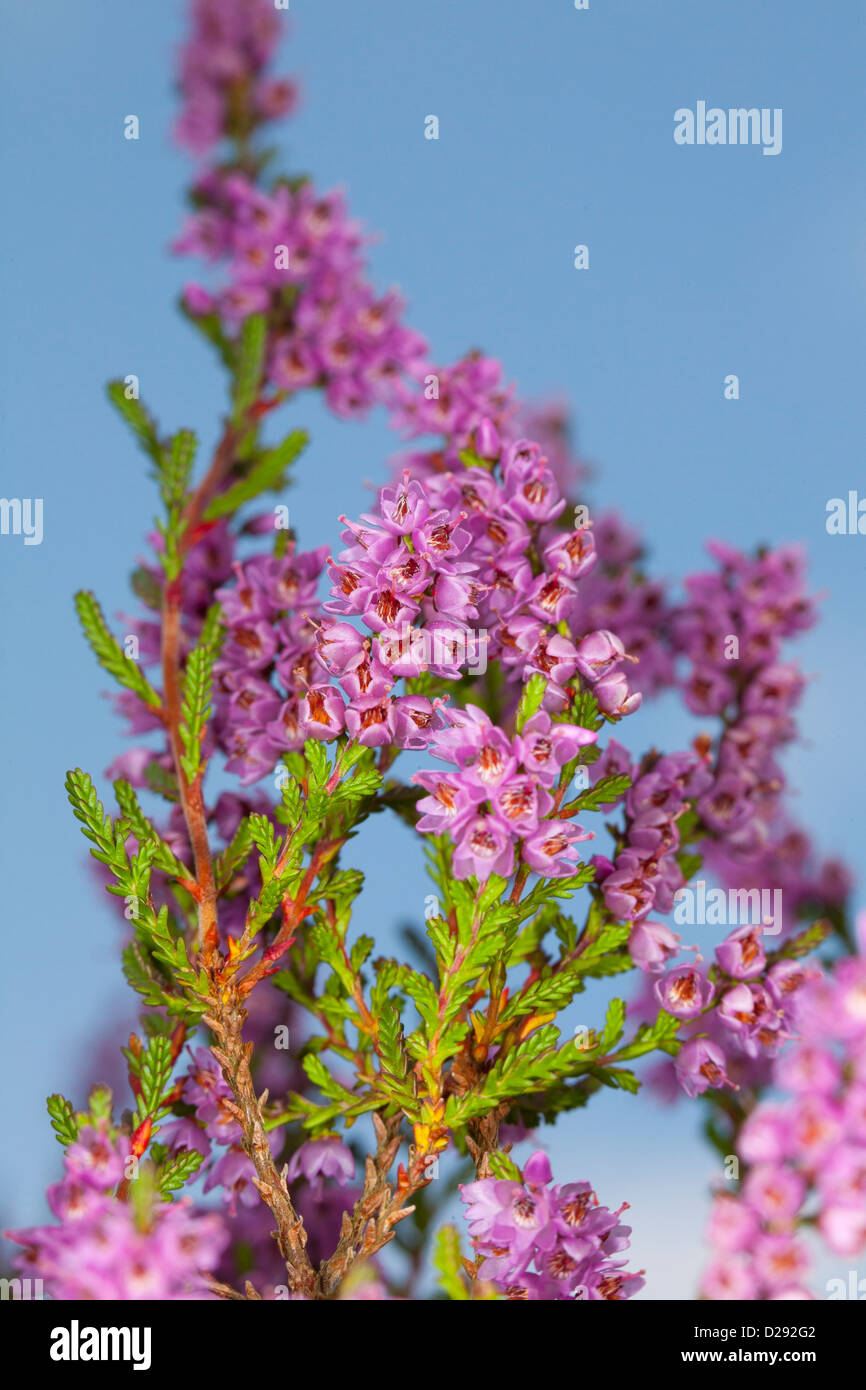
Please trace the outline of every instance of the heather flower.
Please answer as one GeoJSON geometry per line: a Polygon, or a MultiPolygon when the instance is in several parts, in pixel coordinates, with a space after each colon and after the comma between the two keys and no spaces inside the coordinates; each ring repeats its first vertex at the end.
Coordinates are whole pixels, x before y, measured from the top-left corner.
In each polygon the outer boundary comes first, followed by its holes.
{"type": "Polygon", "coordinates": [[[712,1261],[704,1272],[701,1283],[701,1293],[703,1297],[713,1301],[736,1300],[747,1300],[756,1298],[759,1286],[749,1262],[742,1256],[735,1254],[725,1254],[712,1261]]]}
{"type": "Polygon", "coordinates": [[[214,1266],[230,1238],[218,1215],[197,1213],[188,1200],[154,1204],[144,1220],[133,1206],[108,1194],[123,1166],[129,1146],[125,1137],[111,1138],[106,1123],[82,1128],[78,1141],[67,1149],[64,1158],[66,1175],[50,1194],[50,1204],[60,1223],[6,1233],[25,1249],[15,1262],[20,1270],[43,1279],[50,1297],[62,1300],[160,1300],[211,1297],[201,1272],[214,1266]]]}
{"type": "Polygon", "coordinates": [[[707,1234],[710,1242],[716,1249],[729,1253],[749,1250],[759,1227],[758,1215],[745,1202],[732,1195],[720,1194],[715,1197],[712,1204],[707,1234]]]}
{"type": "Polygon", "coordinates": [[[581,748],[596,742],[598,736],[596,732],[574,725],[563,723],[554,724],[546,711],[541,711],[527,721],[517,740],[518,756],[523,766],[544,786],[552,786],[558,779],[562,767],[576,756],[581,748]]]}
{"type": "Polygon", "coordinates": [[[758,1237],[752,1251],[755,1272],[770,1288],[795,1285],[805,1276],[810,1264],[808,1251],[801,1241],[792,1235],[781,1233],[767,1233],[758,1237]]]}
{"type": "Polygon", "coordinates": [[[778,1103],[765,1102],[746,1117],[740,1132],[738,1150],[740,1155],[746,1162],[753,1163],[778,1160],[786,1157],[791,1150],[791,1116],[789,1107],[778,1103]]]}
{"type": "Polygon", "coordinates": [[[210,1168],[204,1183],[204,1193],[221,1188],[222,1199],[233,1215],[236,1211],[238,1202],[249,1208],[257,1206],[260,1199],[255,1183],[255,1168],[252,1161],[243,1149],[236,1143],[229,1146],[210,1168]]]}
{"type": "Polygon", "coordinates": [[[775,1050],[784,1042],[788,1035],[782,1027],[783,1017],[781,1011],[775,1007],[772,996],[762,985],[743,982],[724,992],[716,1011],[720,1022],[733,1032],[739,1044],[749,1056],[755,1057],[763,1050],[775,1050]]]}
{"type": "Polygon", "coordinates": [[[494,1282],[509,1298],[554,1301],[566,1299],[621,1299],[631,1297],[643,1284],[642,1276],[629,1273],[622,1262],[614,1262],[609,1257],[627,1248],[630,1229],[618,1223],[618,1214],[600,1206],[588,1183],[553,1185],[549,1159],[539,1150],[526,1162],[522,1181],[488,1178],[461,1186],[461,1199],[467,1207],[465,1215],[476,1252],[483,1257],[479,1275],[494,1282]]]}
{"type": "Polygon", "coordinates": [[[716,958],[722,970],[732,978],[745,979],[759,975],[765,970],[766,958],[761,938],[762,928],[746,926],[732,931],[721,944],[716,947],[716,958]]]}
{"type": "Polygon", "coordinates": [[[548,820],[541,823],[536,831],[525,840],[522,846],[522,859],[539,875],[551,878],[570,874],[580,858],[579,853],[574,846],[579,842],[593,838],[592,833],[585,831],[575,823],[559,820],[548,820]]]}
{"type": "Polygon", "coordinates": [[[298,727],[305,737],[311,737],[321,740],[331,740],[337,737],[342,731],[346,721],[346,713],[344,701],[337,689],[329,685],[316,685],[309,688],[299,701],[298,727]]]}
{"type": "Polygon", "coordinates": [[[723,1050],[708,1038],[697,1038],[685,1043],[678,1053],[674,1064],[679,1082],[686,1094],[692,1098],[711,1088],[715,1089],[731,1084],[725,1070],[726,1059],[723,1050]]]}
{"type": "Polygon", "coordinates": [[[333,1177],[341,1187],[345,1187],[355,1177],[355,1160],[350,1149],[336,1136],[331,1135],[318,1139],[306,1141],[293,1154],[289,1162],[287,1175],[290,1182],[302,1176],[309,1182],[333,1177]]]}
{"type": "Polygon", "coordinates": [[[107,1122],[103,1121],[96,1125],[89,1125],[82,1128],[76,1141],[67,1147],[65,1159],[67,1172],[70,1176],[97,1190],[104,1191],[113,1187],[119,1182],[124,1174],[124,1163],[129,1149],[128,1142],[123,1138],[113,1141],[109,1136],[107,1122]]]}
{"type": "Polygon", "coordinates": [[[644,919],[633,926],[628,939],[628,949],[632,962],[639,968],[650,974],[658,974],[663,970],[667,961],[678,952],[681,939],[662,923],[650,922],[644,919]]]}
{"type": "Polygon", "coordinates": [[[746,1177],[743,1187],[743,1198],[763,1220],[771,1223],[793,1219],[803,1204],[806,1193],[806,1183],[802,1176],[791,1168],[778,1165],[766,1164],[753,1167],[746,1177]]]}
{"type": "Polygon", "coordinates": [[[843,1256],[853,1256],[859,1254],[866,1245],[866,1207],[861,1193],[859,1200],[839,1201],[830,1200],[823,1206],[818,1219],[818,1225],[822,1235],[828,1246],[835,1254],[843,1256]]]}
{"type": "Polygon", "coordinates": [[[507,829],[490,815],[476,817],[466,825],[455,845],[453,857],[453,870],[458,879],[474,876],[485,883],[492,873],[510,878],[514,864],[514,843],[507,829]]]}
{"type": "Polygon", "coordinates": [[[657,980],[654,985],[654,993],[661,1007],[676,1017],[686,1019],[695,1018],[709,1006],[715,994],[715,988],[696,968],[688,965],[682,965],[668,972],[661,980],[657,980]]]}

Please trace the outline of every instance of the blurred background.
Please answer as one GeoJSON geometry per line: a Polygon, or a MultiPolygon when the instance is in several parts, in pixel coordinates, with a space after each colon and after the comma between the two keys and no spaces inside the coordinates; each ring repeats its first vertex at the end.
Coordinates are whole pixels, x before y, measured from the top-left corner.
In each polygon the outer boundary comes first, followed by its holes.
{"type": "MultiPolygon", "coordinates": [[[[862,74],[866,12],[856,0],[729,0],[724,6],[601,0],[578,12],[570,0],[366,0],[292,0],[281,66],[301,76],[303,109],[280,133],[280,165],[347,189],[354,213],[379,234],[369,251],[374,281],[401,286],[437,360],[448,362],[473,345],[499,358],[524,399],[566,398],[577,412],[580,451],[598,467],[591,500],[617,508],[646,535],[657,574],[677,579],[701,564],[705,539],[719,537],[741,546],[801,539],[808,547],[813,588],[824,592],[823,620],[795,649],[809,677],[800,740],[786,759],[797,812],[824,849],[846,858],[861,883],[866,536],[827,536],[826,501],[866,485],[862,443],[866,248],[862,74]],[[770,159],[754,147],[677,147],[673,139],[675,109],[707,105],[783,108],[783,153],[770,159]],[[739,376],[740,400],[724,399],[724,377],[739,376]],[[589,269],[574,270],[575,244],[589,246],[589,269]],[[424,139],[425,116],[439,117],[440,140],[424,139]]],[[[102,696],[107,682],[78,635],[70,595],[92,586],[110,615],[134,611],[126,580],[156,510],[145,467],[104,399],[103,382],[132,372],[165,429],[189,425],[211,444],[225,397],[216,363],[172,306],[197,265],[170,256],[191,165],[171,144],[173,67],[185,20],[182,0],[16,4],[0,2],[3,220],[2,495],[44,498],[43,544],[0,536],[4,620],[2,642],[3,1136],[0,1160],[0,1226],[43,1220],[45,1184],[59,1177],[60,1155],[44,1110],[44,1096],[59,1089],[81,1105],[90,1082],[116,1070],[116,1049],[134,1021],[134,1004],[118,973],[119,925],[86,865],[85,846],[62,792],[66,768],[80,764],[98,780],[127,741],[102,696]],[[140,141],[122,138],[126,115],[139,116],[140,141]]],[[[698,1108],[606,1093],[543,1139],[560,1181],[590,1178],[604,1204],[631,1203],[632,1267],[647,1269],[646,1298],[692,1298],[701,1265],[708,1185],[722,1174],[700,1137],[698,1108]]],[[[309,427],[313,439],[288,500],[302,546],[337,543],[337,514],[363,511],[397,444],[380,416],[362,425],[338,423],[307,397],[279,421],[309,427]]],[[[368,877],[357,929],[384,932],[423,913],[427,885],[418,838],[376,816],[353,846],[368,877]]],[[[695,728],[664,700],[630,722],[632,744],[685,747],[695,728]]]]}

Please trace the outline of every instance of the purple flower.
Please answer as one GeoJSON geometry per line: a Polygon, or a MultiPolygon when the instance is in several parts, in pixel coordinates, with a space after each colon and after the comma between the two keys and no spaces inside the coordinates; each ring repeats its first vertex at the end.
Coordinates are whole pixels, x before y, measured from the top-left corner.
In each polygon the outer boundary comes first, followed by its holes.
{"type": "Polygon", "coordinates": [[[715,949],[716,958],[722,970],[732,978],[745,979],[759,975],[765,970],[766,958],[761,939],[762,928],[758,926],[744,926],[733,931],[715,949]]]}
{"type": "Polygon", "coordinates": [[[628,941],[628,950],[634,964],[649,974],[656,974],[662,971],[668,959],[678,952],[680,939],[668,927],[661,923],[650,922],[645,919],[633,925],[628,941]]]}
{"type": "Polygon", "coordinates": [[[802,1242],[792,1235],[781,1233],[767,1233],[758,1237],[752,1249],[752,1256],[755,1272],[771,1288],[787,1287],[799,1283],[809,1268],[810,1262],[808,1251],[802,1242]]]}
{"type": "Polygon", "coordinates": [[[61,1300],[167,1300],[211,1297],[201,1273],[215,1266],[230,1237],[218,1214],[195,1212],[188,1199],[167,1203],[156,1201],[146,1214],[130,1204],[99,1192],[93,1181],[98,1172],[99,1185],[110,1172],[113,1187],[115,1174],[121,1172],[129,1144],[125,1137],[109,1138],[107,1124],[81,1130],[81,1140],[68,1148],[64,1157],[66,1177],[49,1191],[49,1204],[60,1223],[7,1233],[25,1249],[15,1263],[23,1272],[43,1279],[50,1297],[61,1300]],[[113,1159],[101,1151],[106,1144],[113,1152],[113,1159]],[[87,1175],[84,1182],[76,1175],[82,1171],[87,1175]]]}
{"type": "Polygon", "coordinates": [[[737,1196],[722,1194],[715,1197],[712,1205],[708,1230],[708,1238],[713,1246],[727,1253],[749,1250],[760,1225],[756,1212],[737,1196]]]}
{"type": "Polygon", "coordinates": [[[630,692],[626,676],[620,672],[612,672],[599,680],[594,688],[594,693],[600,707],[605,713],[622,717],[637,710],[642,701],[642,695],[638,692],[630,692]]]}
{"type": "Polygon", "coordinates": [[[676,1074],[682,1088],[689,1097],[693,1098],[710,1088],[715,1089],[731,1084],[725,1070],[726,1057],[722,1049],[708,1038],[695,1038],[683,1044],[676,1057],[674,1063],[676,1074]]]}
{"type": "Polygon", "coordinates": [[[806,1183],[802,1176],[789,1167],[773,1164],[763,1164],[753,1168],[748,1172],[743,1187],[743,1198],[766,1221],[772,1223],[791,1220],[802,1207],[806,1194],[806,1183]]]}
{"type": "Polygon", "coordinates": [[[545,786],[552,786],[558,779],[562,767],[579,753],[580,748],[596,742],[598,734],[576,725],[553,723],[546,711],[540,711],[527,721],[517,742],[521,764],[545,786]]]}
{"type": "Polygon", "coordinates": [[[734,1254],[725,1254],[711,1262],[705,1271],[701,1283],[701,1293],[703,1297],[714,1301],[733,1300],[750,1300],[757,1297],[759,1284],[746,1257],[734,1254]]]}
{"type": "Polygon", "coordinates": [[[524,1168],[523,1181],[487,1178],[462,1186],[461,1195],[474,1247],[483,1258],[480,1275],[493,1281],[510,1298],[551,1301],[580,1298],[615,1299],[630,1297],[644,1282],[608,1257],[628,1247],[629,1228],[618,1224],[618,1214],[600,1206],[588,1182],[553,1187],[549,1158],[540,1151],[532,1155],[524,1168]]]}
{"type": "Polygon", "coordinates": [[[67,1148],[65,1158],[68,1175],[97,1190],[105,1191],[114,1187],[124,1175],[124,1162],[129,1149],[128,1141],[121,1137],[113,1141],[109,1136],[107,1122],[103,1121],[96,1125],[83,1126],[79,1133],[78,1139],[67,1148]]]}
{"type": "Polygon", "coordinates": [[[462,831],[454,849],[453,868],[457,877],[464,878],[473,875],[485,883],[493,872],[507,878],[512,874],[514,859],[514,844],[508,832],[502,824],[490,815],[474,817],[462,831]]]}
{"type": "Polygon", "coordinates": [[[473,814],[484,799],[484,793],[480,788],[468,785],[455,774],[428,771],[413,773],[411,781],[427,789],[430,795],[420,798],[417,804],[418,811],[422,813],[416,827],[420,832],[440,834],[447,830],[453,835],[473,814]]]}
{"type": "Polygon", "coordinates": [[[538,829],[523,842],[521,850],[522,858],[537,873],[546,877],[558,877],[570,874],[575,863],[579,862],[579,853],[574,847],[575,843],[595,838],[591,832],[586,832],[577,824],[563,820],[547,820],[540,823],[538,829]]]}
{"type": "Polygon", "coordinates": [[[594,683],[607,674],[626,657],[624,645],[615,633],[603,629],[586,635],[577,645],[577,666],[582,675],[588,680],[594,683]]]}
{"type": "Polygon", "coordinates": [[[689,965],[683,965],[668,972],[661,980],[657,980],[654,985],[654,994],[661,1007],[677,1018],[688,1019],[695,1018],[709,1006],[715,994],[715,988],[698,969],[689,965]]]}
{"type": "Polygon", "coordinates": [[[339,690],[329,685],[318,685],[310,687],[300,701],[300,712],[299,727],[304,736],[326,741],[336,738],[342,731],[347,721],[346,708],[339,690]]]}
{"type": "Polygon", "coordinates": [[[289,1161],[287,1174],[289,1181],[294,1181],[303,1176],[311,1183],[317,1179],[333,1178],[343,1188],[355,1178],[355,1159],[350,1149],[336,1136],[330,1135],[322,1138],[304,1142],[295,1152],[289,1161]]]}

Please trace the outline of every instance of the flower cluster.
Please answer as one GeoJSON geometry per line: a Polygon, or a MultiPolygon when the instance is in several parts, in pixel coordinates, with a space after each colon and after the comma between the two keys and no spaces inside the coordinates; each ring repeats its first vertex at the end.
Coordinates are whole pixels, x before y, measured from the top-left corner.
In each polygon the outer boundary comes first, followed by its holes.
{"type": "MultiPolygon", "coordinates": [[[[815,972],[806,971],[797,960],[780,960],[767,969],[762,950],[755,949],[754,974],[765,971],[763,977],[713,983],[696,967],[682,965],[656,984],[657,1002],[677,1017],[699,1021],[701,1036],[693,1037],[682,1046],[674,1062],[675,1074],[684,1092],[691,1097],[726,1085],[737,1086],[729,1072],[746,1077],[753,1072],[748,1062],[772,1058],[794,1035],[800,992],[815,972]]],[[[717,960],[742,948],[744,940],[753,943],[761,928],[738,928],[716,950],[717,960]]]]}
{"type": "Polygon", "coordinates": [[[606,628],[614,630],[632,657],[639,662],[641,690],[645,698],[673,684],[674,663],[665,634],[670,610],[664,587],[660,582],[649,578],[642,570],[643,549],[635,532],[614,513],[606,512],[592,518],[592,532],[598,560],[581,587],[579,608],[581,627],[585,630],[606,628]]]}
{"type": "MultiPolygon", "coordinates": [[[[721,572],[689,579],[686,605],[675,610],[643,570],[641,545],[621,521],[567,501],[585,471],[571,458],[561,412],[532,415],[518,402],[497,361],[473,351],[448,368],[432,366],[424,340],[404,324],[401,297],[374,292],[364,272],[364,236],[339,193],[320,194],[307,178],[264,181],[268,158],[249,141],[259,124],[294,107],[296,86],[266,74],[281,24],[269,0],[193,0],[193,34],[182,55],[180,139],[197,154],[233,142],[193,186],[193,214],[176,246],[215,267],[212,287],[188,286],[185,309],[220,348],[233,377],[235,410],[211,472],[175,506],[156,546],[176,544],[182,571],[164,593],[160,567],[141,566],[134,586],[152,612],[137,628],[142,668],[167,661],[162,719],[128,690],[119,700],[135,732],[163,732],[161,749],[135,748],[114,766],[135,786],[161,790],[173,804],[164,826],[149,826],[160,851],[147,887],[147,908],[166,909],[179,942],[215,886],[219,919],[209,924],[207,983],[234,977],[236,947],[268,862],[241,846],[209,881],[214,851],[228,845],[251,811],[276,821],[268,796],[227,793],[205,804],[201,778],[185,783],[168,699],[215,599],[227,630],[213,674],[215,710],[202,732],[202,760],[222,755],[226,774],[252,784],[307,740],[347,739],[379,750],[382,771],[396,749],[425,750],[447,767],[417,773],[419,830],[450,836],[455,878],[519,875],[514,901],[530,871],[550,880],[572,873],[586,832],[570,820],[566,768],[596,756],[596,733],[572,722],[590,690],[603,714],[616,721],[641,704],[624,671],[639,659],[642,692],[663,690],[689,662],[682,686],[690,710],[722,719],[718,764],[704,734],[689,753],[633,759],[614,742],[595,766],[595,777],[627,772],[631,786],[611,859],[596,858],[596,881],[609,918],[630,924],[630,959],[643,970],[647,1005],[678,1020],[676,1061],[667,1069],[689,1097],[730,1085],[728,1115],[753,1107],[737,1142],[751,1168],[739,1197],[719,1199],[713,1221],[720,1257],[706,1285],[754,1297],[796,1296],[804,1266],[798,1222],[814,1196],[818,1223],[834,1250],[852,1254],[866,1242],[866,1078],[862,963],[840,964],[827,982],[784,953],[768,957],[759,927],[736,928],[717,948],[713,965],[675,963],[680,938],[651,914],[671,911],[696,839],[719,877],[741,883],[745,855],[761,883],[783,883],[792,921],[816,899],[839,903],[845,888],[834,866],[806,872],[802,837],[782,824],[776,751],[793,734],[790,713],[803,679],[781,660],[780,642],[812,622],[797,552],[782,550],[750,558],[716,545],[721,572]],[[210,496],[248,478],[249,443],[266,413],[303,389],[320,390],[334,414],[353,417],[380,403],[410,444],[368,516],[344,524],[342,553],[301,552],[281,533],[269,553],[238,560],[238,535],[274,531],[273,516],[240,525],[208,520],[210,496]],[[542,675],[543,703],[529,719],[513,719],[523,685],[542,675]],[[246,383],[242,352],[263,330],[263,370],[246,383]],[[770,1073],[794,1100],[753,1106],[770,1073]],[[796,1029],[809,1034],[805,1048],[776,1056],[796,1029]],[[326,563],[333,587],[322,605],[316,587],[326,563]],[[463,709],[448,708],[447,683],[458,683],[463,709]],[[216,834],[203,872],[200,839],[216,834]],[[179,628],[161,616],[180,600],[179,628]]],[[[95,1124],[67,1151],[67,1176],[50,1194],[60,1226],[17,1233],[33,1266],[65,1297],[193,1297],[205,1294],[204,1268],[231,1282],[248,1275],[267,1297],[299,1275],[281,1257],[238,1123],[237,1076],[201,1046],[168,1094],[175,1118],[161,1125],[158,1154],[198,1151],[205,1191],[222,1190],[221,1215],[123,1198],[127,1142],[95,1124]]],[[[644,1283],[618,1260],[630,1233],[583,1182],[554,1187],[548,1159],[536,1152],[520,1178],[483,1178],[462,1189],[480,1274],[514,1299],[627,1299],[644,1283]]],[[[300,1145],[279,1125],[266,1128],[313,1263],[327,1261],[365,1207],[352,1152],[334,1133],[300,1145]]],[[[249,1052],[261,1122],[303,1117],[309,1073],[272,1044],[293,1005],[267,977],[245,999],[236,1042],[249,1052]],[[271,1100],[289,1095],[291,1116],[271,1100]]],[[[322,878],[314,848],[297,903],[304,928],[285,976],[344,919],[328,891],[353,877],[322,878]]],[[[349,1060],[337,995],[351,972],[355,1004],[366,1006],[357,950],[342,947],[334,990],[310,1005],[326,1033],[314,1044],[349,1060]]],[[[512,1042],[487,1016],[503,1045],[473,1044],[482,1020],[436,1078],[437,1087],[484,1087],[480,1052],[508,1061],[512,1042]]],[[[442,1118],[436,1100],[395,1187],[404,1194],[426,1181],[416,1152],[442,1118]]],[[[343,1279],[337,1297],[388,1297],[371,1264],[368,1284],[343,1279]]],[[[276,909],[258,949],[287,950],[276,909]]],[[[469,1010],[493,983],[493,970],[463,987],[469,1010]]],[[[134,965],[153,965],[145,929],[134,965]]],[[[134,807],[129,852],[144,848],[134,807]]],[[[533,1013],[520,1039],[544,1038],[533,1013]]]]}
{"type": "Polygon", "coordinates": [[[134,1205],[111,1195],[126,1174],[130,1146],[123,1137],[111,1138],[105,1122],[84,1127],[65,1153],[65,1177],[48,1189],[48,1202],[59,1223],[7,1233],[25,1249],[16,1262],[22,1271],[43,1279],[52,1298],[63,1300],[167,1300],[211,1297],[202,1273],[214,1267],[228,1241],[228,1234],[218,1214],[195,1212],[188,1201],[154,1204],[144,1218],[134,1205]]]}
{"type": "Polygon", "coordinates": [[[705,842],[704,864],[725,887],[777,892],[782,908],[780,939],[784,941],[799,921],[813,921],[823,917],[838,916],[852,886],[850,873],[838,860],[821,860],[808,833],[790,820],[780,804],[770,823],[766,840],[758,852],[745,860],[730,849],[724,841],[710,840],[705,842]]]}
{"type": "Polygon", "coordinates": [[[293,187],[283,182],[269,193],[240,171],[206,171],[195,187],[196,208],[174,249],[226,264],[227,282],[214,293],[196,284],[186,287],[186,308],[195,316],[215,314],[232,327],[254,313],[267,313],[269,330],[265,380],[279,393],[287,396],[307,387],[323,387],[328,406],[339,416],[359,415],[376,402],[393,403],[396,378],[421,362],[426,344],[402,323],[403,301],[393,292],[378,297],[364,276],[363,237],[338,192],[321,195],[306,180],[293,187]]]}
{"type": "Polygon", "coordinates": [[[470,352],[451,366],[436,366],[420,360],[404,379],[395,379],[391,424],[409,438],[438,437],[435,448],[424,450],[418,449],[400,456],[398,464],[401,470],[408,467],[413,477],[423,480],[446,469],[459,469],[461,451],[472,451],[483,459],[496,458],[499,438],[515,438],[517,409],[512,388],[503,383],[501,363],[478,352],[470,352]]]}
{"type": "Polygon", "coordinates": [[[184,106],[175,128],[176,140],[195,154],[203,155],[224,137],[247,139],[258,124],[290,114],[297,102],[296,84],[286,79],[269,79],[264,71],[279,41],[281,25],[276,9],[257,0],[194,0],[192,7],[192,32],[181,53],[179,79],[184,106]]]}
{"type": "Polygon", "coordinates": [[[693,575],[686,582],[689,603],[675,613],[672,624],[675,649],[686,657],[690,667],[682,685],[687,705],[697,714],[722,716],[725,721],[714,778],[697,805],[703,824],[737,855],[755,855],[766,841],[785,779],[773,755],[794,733],[791,711],[802,691],[804,680],[797,666],[779,660],[782,640],[809,627],[815,618],[814,604],[803,591],[803,556],[795,547],[783,547],[752,558],[716,543],[709,548],[720,565],[719,571],[693,575]]]}
{"type": "Polygon", "coordinates": [[[553,1185],[549,1159],[539,1150],[527,1161],[522,1180],[486,1178],[461,1187],[461,1199],[467,1207],[465,1214],[476,1253],[483,1258],[478,1272],[512,1299],[553,1301],[570,1300],[625,1300],[645,1284],[641,1275],[628,1272],[624,1262],[611,1258],[629,1247],[630,1228],[618,1222],[625,1205],[614,1213],[600,1205],[588,1182],[553,1185]]]}
{"type": "MultiPolygon", "coordinates": [[[[773,1083],[784,1098],[760,1102],[747,1117],[736,1140],[736,1153],[748,1169],[737,1194],[716,1197],[709,1232],[716,1255],[704,1275],[703,1292],[713,1298],[809,1297],[801,1286],[811,1260],[801,1232],[804,1223],[817,1228],[832,1253],[852,1258],[866,1248],[866,955],[841,958],[830,971],[806,981],[796,1016],[801,1043],[783,1052],[774,1062],[773,1083]]],[[[861,948],[866,944],[866,914],[858,920],[861,948]]]]}
{"type": "Polygon", "coordinates": [[[579,856],[574,844],[593,837],[578,825],[555,814],[557,808],[553,792],[564,766],[597,737],[594,732],[569,723],[554,723],[545,711],[540,711],[527,721],[521,733],[509,738],[482,710],[470,704],[465,710],[449,712],[447,728],[432,733],[428,749],[433,755],[453,765],[454,772],[420,771],[411,779],[428,792],[417,804],[422,816],[416,828],[422,833],[448,833],[454,843],[453,872],[460,879],[473,875],[485,882],[493,872],[507,878],[514,870],[515,853],[532,871],[549,878],[570,874],[579,856]]]}
{"type": "Polygon", "coordinates": [[[316,651],[314,616],[318,611],[316,583],[324,563],[325,550],[297,554],[291,541],[282,556],[260,555],[234,566],[235,584],[216,590],[227,632],[215,671],[217,690],[217,737],[228,758],[226,770],[237,775],[244,785],[272,770],[284,752],[300,748],[312,731],[301,707],[303,693],[319,672],[316,651]]]}
{"type": "Polygon", "coordinates": [[[615,919],[634,922],[645,919],[652,909],[665,914],[673,909],[675,892],[686,882],[676,856],[680,843],[677,820],[711,783],[711,776],[697,754],[681,753],[646,758],[641,766],[632,769],[627,751],[612,740],[594,769],[597,776],[619,773],[631,774],[632,782],[625,801],[626,821],[621,844],[612,860],[600,856],[594,861],[606,906],[615,919]]]}
{"type": "MultiPolygon", "coordinates": [[[[420,617],[427,631],[426,652],[443,646],[455,624],[460,634],[458,650],[465,653],[470,623],[486,642],[486,660],[500,659],[506,679],[523,684],[535,671],[547,678],[546,709],[563,709],[568,701],[568,684],[579,673],[592,688],[602,711],[618,718],[638,708],[641,696],[630,690],[620,665],[630,659],[618,637],[610,631],[583,632],[575,627],[578,581],[595,563],[592,535],[587,527],[564,533],[556,524],[566,504],[539,445],[524,438],[503,447],[493,423],[485,420],[478,432],[488,466],[473,463],[410,480],[408,471],[397,485],[381,490],[377,514],[364,517],[343,536],[353,544],[331,566],[334,584],[328,612],[360,616],[374,633],[386,635],[389,646],[420,617]]],[[[425,667],[453,679],[459,672],[459,661],[414,659],[414,651],[404,656],[398,674],[415,675],[425,667]]]]}

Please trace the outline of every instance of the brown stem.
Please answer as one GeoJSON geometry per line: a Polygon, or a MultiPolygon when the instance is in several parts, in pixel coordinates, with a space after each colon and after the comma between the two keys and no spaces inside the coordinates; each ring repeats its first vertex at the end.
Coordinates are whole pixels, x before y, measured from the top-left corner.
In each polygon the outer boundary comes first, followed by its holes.
{"type": "Polygon", "coordinates": [[[501,1121],[508,1109],[508,1105],[502,1105],[482,1118],[472,1123],[466,1137],[467,1148],[476,1166],[478,1180],[493,1176],[490,1164],[490,1154],[499,1148],[499,1129],[501,1121]]]}
{"type": "Polygon", "coordinates": [[[408,1174],[400,1167],[395,1191],[388,1184],[388,1173],[399,1150],[401,1116],[384,1119],[374,1111],[373,1119],[378,1141],[375,1155],[367,1155],[364,1187],[351,1213],[344,1212],[340,1239],[334,1254],[321,1265],[318,1278],[318,1298],[327,1298],[332,1295],[355,1263],[370,1258],[392,1239],[396,1225],[414,1212],[414,1206],[405,1206],[411,1196],[429,1181],[423,1158],[413,1163],[408,1174]]]}
{"type": "Polygon", "coordinates": [[[284,1176],[278,1171],[263,1123],[261,1103],[257,1095],[250,1067],[253,1045],[243,1042],[242,1030],[247,1014],[239,1000],[236,986],[230,985],[219,988],[213,1001],[213,1014],[203,1018],[219,1040],[210,1047],[221,1067],[234,1099],[231,1109],[241,1128],[244,1149],[256,1170],[255,1186],[274,1217],[279,1248],[285,1262],[291,1291],[308,1298],[316,1297],[316,1274],[306,1252],[307,1237],[300,1217],[295,1212],[284,1176]]]}

